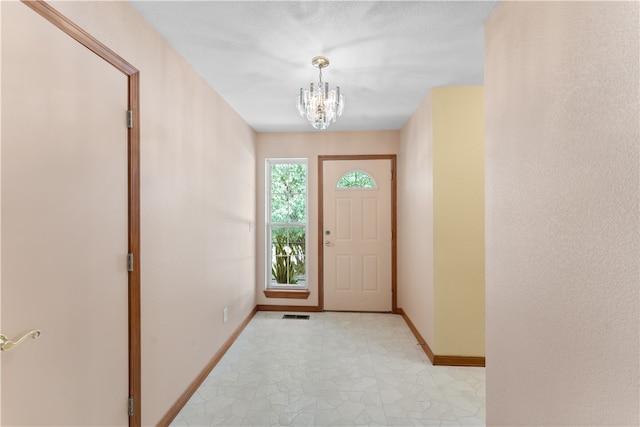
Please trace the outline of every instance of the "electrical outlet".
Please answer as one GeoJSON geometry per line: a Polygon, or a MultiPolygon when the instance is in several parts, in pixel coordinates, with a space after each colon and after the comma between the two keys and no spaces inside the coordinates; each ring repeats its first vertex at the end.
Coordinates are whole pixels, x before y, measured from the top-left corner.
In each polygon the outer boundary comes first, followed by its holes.
{"type": "Polygon", "coordinates": [[[223,313],[223,322],[227,322],[228,318],[228,309],[226,308],[224,308],[223,313]]]}

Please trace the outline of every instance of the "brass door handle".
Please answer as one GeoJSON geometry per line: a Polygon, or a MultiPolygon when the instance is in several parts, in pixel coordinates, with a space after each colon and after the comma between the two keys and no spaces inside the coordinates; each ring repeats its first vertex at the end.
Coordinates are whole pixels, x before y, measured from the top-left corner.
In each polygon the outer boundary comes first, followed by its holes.
{"type": "Polygon", "coordinates": [[[8,351],[22,343],[25,339],[30,338],[37,339],[41,334],[41,330],[32,330],[23,336],[15,342],[10,341],[4,334],[0,334],[0,351],[8,351]]]}

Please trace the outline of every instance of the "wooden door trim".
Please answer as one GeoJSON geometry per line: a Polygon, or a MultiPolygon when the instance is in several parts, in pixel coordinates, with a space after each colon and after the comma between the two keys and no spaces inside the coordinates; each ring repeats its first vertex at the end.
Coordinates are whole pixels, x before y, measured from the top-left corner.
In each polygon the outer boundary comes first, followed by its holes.
{"type": "MultiPolygon", "coordinates": [[[[139,70],[125,60],[105,45],[42,0],[20,0],[27,6],[85,47],[127,76],[128,84],[128,109],[132,111],[133,125],[128,132],[128,249],[134,258],[133,271],[128,273],[128,336],[129,350],[129,396],[134,397],[134,415],[129,417],[129,427],[141,427],[141,354],[140,299],[140,104],[140,81],[139,70]]],[[[123,114],[123,125],[126,120],[123,114]]],[[[127,409],[123,402],[123,410],[127,409]]]]}
{"type": "Polygon", "coordinates": [[[323,169],[325,161],[341,160],[390,160],[392,181],[391,186],[391,226],[392,240],[391,244],[392,280],[392,313],[397,314],[397,238],[397,194],[396,171],[396,160],[397,156],[393,154],[386,155],[324,155],[318,156],[318,306],[320,311],[324,311],[324,236],[323,203],[324,199],[323,194],[324,189],[323,178],[323,169]]]}

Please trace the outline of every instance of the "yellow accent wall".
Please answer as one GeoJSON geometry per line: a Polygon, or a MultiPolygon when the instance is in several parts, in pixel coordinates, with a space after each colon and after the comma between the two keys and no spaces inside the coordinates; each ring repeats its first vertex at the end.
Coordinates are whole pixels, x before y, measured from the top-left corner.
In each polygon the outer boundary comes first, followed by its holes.
{"type": "Polygon", "coordinates": [[[432,94],[433,170],[434,271],[434,325],[435,341],[431,349],[438,355],[484,356],[485,347],[484,310],[484,163],[483,136],[483,88],[479,86],[433,88],[432,94]]]}

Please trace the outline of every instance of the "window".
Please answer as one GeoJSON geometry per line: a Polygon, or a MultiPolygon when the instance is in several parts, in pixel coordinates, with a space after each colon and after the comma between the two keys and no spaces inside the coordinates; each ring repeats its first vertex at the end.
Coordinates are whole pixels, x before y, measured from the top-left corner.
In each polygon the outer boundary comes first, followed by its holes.
{"type": "Polygon", "coordinates": [[[354,189],[358,188],[363,189],[371,189],[376,188],[375,182],[371,176],[365,172],[359,171],[349,171],[342,176],[339,180],[337,186],[338,189],[354,189]]]}
{"type": "Polygon", "coordinates": [[[279,160],[269,159],[266,164],[267,174],[267,227],[268,257],[267,288],[307,289],[307,282],[307,163],[305,159],[293,159],[279,160]]]}

